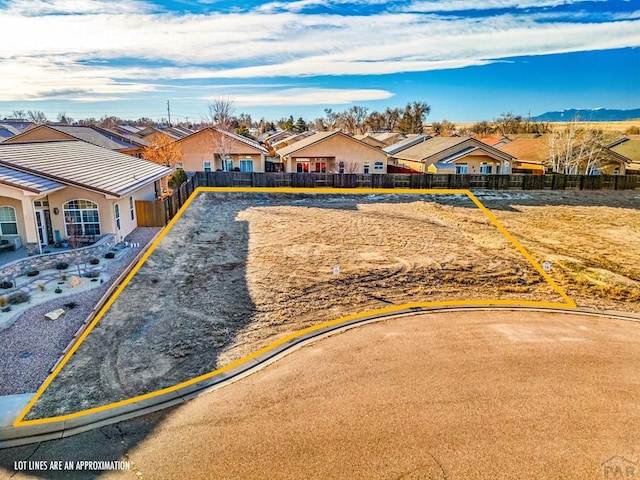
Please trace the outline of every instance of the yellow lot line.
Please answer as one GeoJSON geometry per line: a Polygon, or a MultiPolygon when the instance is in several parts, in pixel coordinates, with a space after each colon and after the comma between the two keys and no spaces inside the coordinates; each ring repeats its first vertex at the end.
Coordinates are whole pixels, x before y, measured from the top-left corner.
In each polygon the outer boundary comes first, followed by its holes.
{"type": "Polygon", "coordinates": [[[530,306],[575,309],[576,304],[491,213],[469,190],[461,189],[446,190],[434,189],[353,189],[270,187],[266,188],[246,187],[198,187],[191,195],[101,309],[88,327],[55,368],[14,422],[14,427],[33,425],[63,421],[108,410],[152,398],[190,386],[213,377],[245,363],[290,341],[318,330],[366,317],[388,314],[413,308],[502,305],[507,306],[530,306]],[[229,193],[272,193],[313,194],[334,194],[351,195],[374,194],[419,195],[431,194],[446,195],[465,195],[471,200],[542,276],[563,299],[566,303],[513,300],[462,300],[408,303],[349,315],[308,327],[290,334],[252,353],[218,369],[178,384],[159,390],[116,402],[64,415],[30,420],[23,420],[27,414],[110,307],[199,193],[204,192],[229,193]]]}

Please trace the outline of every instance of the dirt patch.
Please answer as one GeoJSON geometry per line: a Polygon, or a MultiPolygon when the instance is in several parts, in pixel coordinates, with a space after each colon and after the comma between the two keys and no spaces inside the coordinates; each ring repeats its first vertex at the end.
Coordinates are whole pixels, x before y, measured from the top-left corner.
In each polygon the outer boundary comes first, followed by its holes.
{"type": "Polygon", "coordinates": [[[31,410],[26,419],[66,414],[161,389],[219,368],[291,332],[349,314],[406,303],[466,299],[562,300],[516,249],[500,233],[465,195],[409,196],[385,195],[326,196],[320,195],[206,194],[198,196],[31,410]],[[340,274],[334,275],[334,266],[339,266],[340,274]]]}
{"type": "Polygon", "coordinates": [[[552,276],[579,305],[605,309],[640,312],[640,207],[640,192],[533,192],[525,194],[479,196],[484,203],[517,240],[537,258],[547,260],[552,263],[552,276]]]}

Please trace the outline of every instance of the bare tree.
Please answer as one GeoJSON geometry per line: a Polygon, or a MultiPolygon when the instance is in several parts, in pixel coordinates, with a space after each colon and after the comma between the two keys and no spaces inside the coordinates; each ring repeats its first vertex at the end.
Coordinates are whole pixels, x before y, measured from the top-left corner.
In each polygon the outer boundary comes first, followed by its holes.
{"type": "Polygon", "coordinates": [[[233,143],[233,139],[228,133],[232,131],[235,119],[234,114],[235,110],[232,99],[220,97],[215,99],[208,105],[209,113],[208,123],[214,128],[214,159],[217,154],[220,159],[222,171],[227,171],[227,163],[230,158],[230,154],[233,143]]]}
{"type": "Polygon", "coordinates": [[[44,112],[37,110],[28,110],[26,116],[27,114],[27,119],[37,124],[46,124],[48,120],[44,112]]]}
{"type": "Polygon", "coordinates": [[[562,128],[554,130],[549,136],[549,156],[548,165],[556,173],[593,175],[600,168],[604,151],[604,136],[601,131],[579,129],[577,119],[562,128]]]}

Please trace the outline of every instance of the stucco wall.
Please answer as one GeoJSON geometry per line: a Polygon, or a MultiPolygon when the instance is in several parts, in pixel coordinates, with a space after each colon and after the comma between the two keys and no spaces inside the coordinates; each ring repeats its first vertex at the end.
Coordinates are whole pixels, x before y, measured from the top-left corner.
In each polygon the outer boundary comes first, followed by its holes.
{"type": "Polygon", "coordinates": [[[234,167],[239,167],[238,158],[249,157],[253,160],[253,164],[254,172],[264,172],[264,154],[258,150],[237,140],[226,137],[221,141],[222,135],[216,133],[208,129],[184,139],[178,143],[183,155],[183,169],[186,171],[204,171],[203,162],[210,161],[212,165],[212,171],[223,168],[216,154],[220,152],[221,146],[221,142],[224,142],[224,148],[227,154],[231,156],[234,161],[234,167]]]}
{"type": "Polygon", "coordinates": [[[364,165],[367,161],[370,166],[370,173],[387,173],[387,158],[386,154],[376,148],[365,145],[349,137],[341,135],[334,135],[324,140],[293,153],[287,164],[287,172],[296,172],[296,159],[302,158],[323,157],[335,157],[336,167],[342,160],[346,166],[353,165],[355,171],[347,173],[363,173],[364,165]],[[376,171],[374,169],[374,162],[383,162],[383,169],[376,171]]]}

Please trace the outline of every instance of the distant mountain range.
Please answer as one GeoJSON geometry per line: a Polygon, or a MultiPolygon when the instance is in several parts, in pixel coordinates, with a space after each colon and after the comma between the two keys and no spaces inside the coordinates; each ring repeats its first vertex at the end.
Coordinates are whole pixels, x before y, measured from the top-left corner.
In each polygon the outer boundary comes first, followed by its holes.
{"type": "Polygon", "coordinates": [[[577,117],[579,121],[620,121],[636,119],[640,119],[640,108],[628,110],[617,110],[611,109],[599,108],[597,109],[568,109],[563,111],[547,112],[531,118],[532,121],[555,122],[572,121],[577,117]]]}

